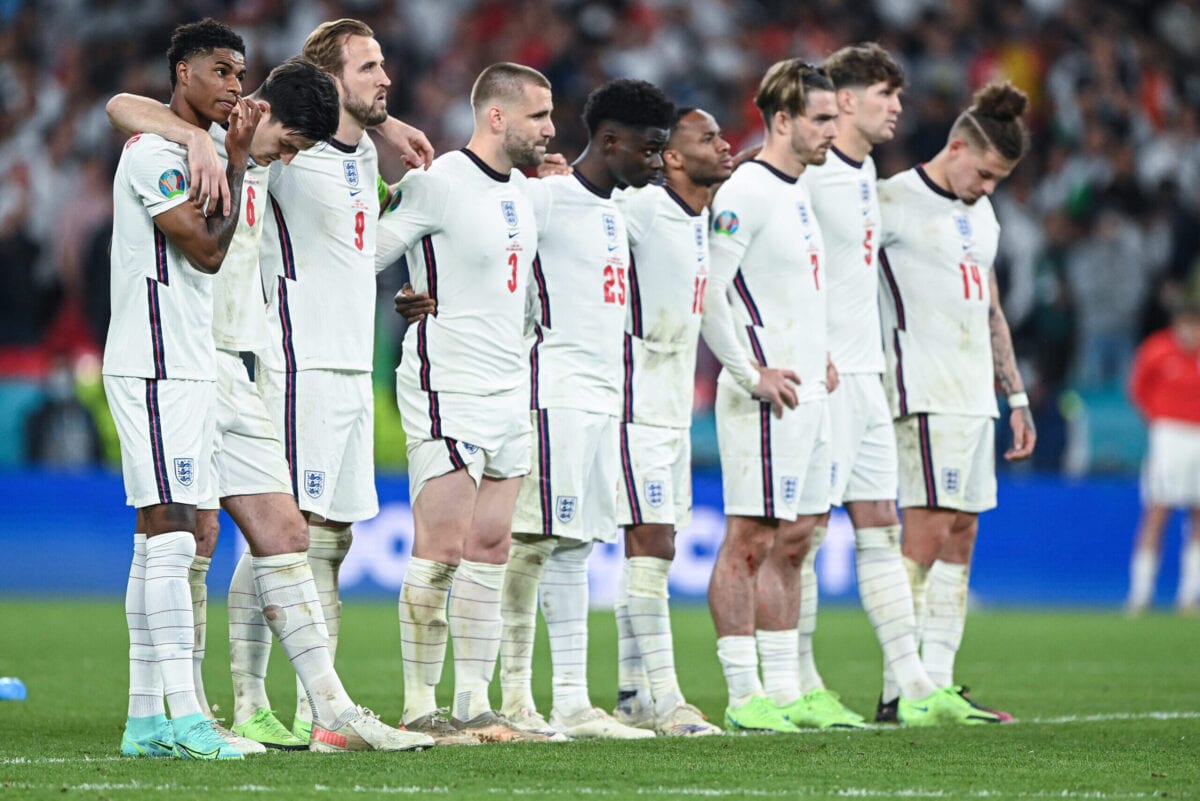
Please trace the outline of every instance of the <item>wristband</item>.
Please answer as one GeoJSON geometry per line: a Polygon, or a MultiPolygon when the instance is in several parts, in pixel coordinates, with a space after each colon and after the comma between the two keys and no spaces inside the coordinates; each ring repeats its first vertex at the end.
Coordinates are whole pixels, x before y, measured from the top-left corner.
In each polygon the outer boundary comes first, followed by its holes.
{"type": "Polygon", "coordinates": [[[1008,395],[1007,400],[1008,406],[1013,409],[1024,408],[1029,406],[1029,401],[1027,393],[1023,391],[1008,395]]]}

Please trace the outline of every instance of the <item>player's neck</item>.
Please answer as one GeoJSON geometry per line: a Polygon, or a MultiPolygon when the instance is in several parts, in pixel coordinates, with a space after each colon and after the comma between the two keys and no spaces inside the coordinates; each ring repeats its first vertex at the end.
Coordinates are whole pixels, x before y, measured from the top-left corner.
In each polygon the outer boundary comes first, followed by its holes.
{"type": "Polygon", "coordinates": [[[169,107],[174,114],[189,123],[203,130],[207,131],[215,120],[208,119],[204,117],[179,93],[174,93],[170,101],[169,107]]]}
{"type": "Polygon", "coordinates": [[[346,145],[357,146],[365,134],[365,129],[360,122],[353,117],[350,113],[343,108],[340,113],[339,126],[334,136],[337,141],[346,145]]]}
{"type": "Polygon", "coordinates": [[[858,130],[854,124],[840,126],[838,133],[834,140],[833,145],[840,152],[851,159],[861,163],[869,156],[872,150],[872,145],[858,130]]]}
{"type": "Polygon", "coordinates": [[[794,154],[787,139],[781,136],[771,138],[766,142],[756,158],[756,160],[764,162],[782,173],[791,177],[796,178],[803,173],[806,165],[800,161],[794,154]]]}
{"type": "Polygon", "coordinates": [[[482,138],[476,133],[471,138],[465,147],[481,161],[490,168],[499,173],[506,175],[510,173],[514,166],[511,160],[504,151],[502,141],[493,139],[482,138]]]}
{"type": "Polygon", "coordinates": [[[710,203],[710,191],[709,187],[697,184],[690,180],[685,172],[668,170],[665,177],[665,184],[676,196],[687,204],[697,215],[710,203]]]}
{"type": "Polygon", "coordinates": [[[937,154],[934,158],[922,165],[923,170],[930,181],[948,193],[954,194],[947,174],[946,151],[944,150],[937,154]]]}
{"type": "Polygon", "coordinates": [[[583,177],[589,183],[602,193],[611,193],[616,184],[616,180],[597,151],[593,151],[590,145],[572,165],[573,169],[583,177]]]}

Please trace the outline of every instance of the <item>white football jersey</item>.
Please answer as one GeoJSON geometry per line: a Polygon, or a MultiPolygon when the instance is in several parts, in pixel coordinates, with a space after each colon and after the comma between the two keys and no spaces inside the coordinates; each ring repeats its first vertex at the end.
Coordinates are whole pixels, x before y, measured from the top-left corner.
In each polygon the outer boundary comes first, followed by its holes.
{"type": "Polygon", "coordinates": [[[406,253],[414,291],[431,295],[437,302],[437,313],[407,328],[398,375],[412,379],[420,389],[483,396],[527,391],[529,379],[528,351],[525,342],[525,314],[529,272],[538,247],[536,218],[526,190],[527,178],[517,170],[499,174],[466,149],[439,156],[427,171],[411,170],[401,182],[393,201],[379,223],[376,265],[384,268],[406,253]]]}
{"type": "Polygon", "coordinates": [[[884,369],[878,301],[878,240],[881,233],[881,218],[876,189],[876,168],[870,156],[858,163],[833,147],[825,163],[808,167],[800,179],[809,188],[825,245],[828,288],[827,304],[829,347],[833,361],[841,374],[882,373],[884,369]]]}
{"type": "Polygon", "coordinates": [[[372,367],[375,314],[375,247],[379,210],[377,153],[370,137],[365,134],[355,148],[333,140],[297,154],[289,165],[273,164],[260,257],[268,302],[269,346],[258,354],[268,368],[283,372],[320,368],[368,373],[372,367]]]}
{"type": "Polygon", "coordinates": [[[667,186],[651,186],[614,192],[614,198],[625,219],[631,252],[626,332],[624,420],[641,424],[681,428],[690,427],[697,345],[709,265],[707,208],[697,212],[667,186]]]}
{"type": "MultiPolygon", "coordinates": [[[[237,227],[220,270],[214,278],[213,335],[217,349],[238,352],[255,352],[265,348],[270,339],[259,262],[259,255],[265,213],[268,209],[268,167],[261,167],[251,161],[244,175],[241,207],[237,227]]],[[[227,160],[225,145],[226,129],[214,124],[210,130],[220,156],[227,160]]]]}
{"type": "Polygon", "coordinates": [[[624,367],[624,328],[630,292],[628,273],[630,263],[628,241],[624,219],[612,198],[577,173],[529,182],[538,228],[538,252],[529,293],[531,326],[530,356],[531,374],[531,402],[533,408],[570,408],[620,417],[622,407],[624,367]]]}
{"type": "Polygon", "coordinates": [[[877,185],[883,221],[880,261],[882,274],[880,301],[886,359],[885,383],[894,417],[922,412],[998,417],[989,321],[990,294],[989,277],[997,251],[999,226],[989,199],[984,196],[971,206],[934,184],[919,165],[877,185]]]}
{"type": "Polygon", "coordinates": [[[186,148],[152,134],[138,134],[126,143],[113,181],[114,220],[111,250],[111,317],[103,361],[103,373],[108,375],[160,379],[216,380],[215,349],[212,336],[213,276],[196,269],[153,222],[154,218],[188,201],[189,177],[186,148]]]}
{"type": "MultiPolygon", "coordinates": [[[[711,248],[711,273],[728,281],[727,295],[731,305],[736,333],[746,356],[768,367],[794,370],[802,380],[797,392],[799,403],[824,399],[827,354],[825,257],[821,233],[806,185],[757,159],[744,163],[716,193],[711,248]]],[[[746,388],[724,369],[720,380],[746,388]]],[[[708,308],[705,316],[712,316],[714,309],[708,308]]]]}

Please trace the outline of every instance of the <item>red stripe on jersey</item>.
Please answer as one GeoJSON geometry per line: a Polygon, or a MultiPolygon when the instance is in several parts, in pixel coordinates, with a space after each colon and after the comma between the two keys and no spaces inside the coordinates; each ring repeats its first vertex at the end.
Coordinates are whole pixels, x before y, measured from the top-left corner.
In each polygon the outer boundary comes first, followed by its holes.
{"type": "Polygon", "coordinates": [[[631,326],[631,332],[634,336],[644,337],[642,307],[640,299],[640,290],[638,285],[635,259],[632,250],[630,256],[630,265],[628,273],[630,296],[629,303],[631,326]]]}
{"type": "Polygon", "coordinates": [[[644,523],[637,495],[636,486],[628,437],[628,423],[621,424],[620,442],[623,474],[631,515],[631,523],[636,526],[644,523]]]}
{"type": "Polygon", "coordinates": [[[280,248],[283,265],[283,273],[286,278],[296,281],[296,265],[293,247],[288,228],[281,209],[273,194],[268,192],[273,216],[279,234],[280,248]]]}
{"type": "Polygon", "coordinates": [[[771,462],[770,429],[771,408],[769,404],[762,403],[760,407],[760,443],[762,459],[762,469],[764,512],[764,517],[770,518],[774,517],[773,478],[773,471],[771,462]]]}
{"type": "Polygon", "coordinates": [[[928,504],[931,507],[938,507],[935,472],[932,457],[932,447],[928,423],[928,414],[922,413],[917,415],[919,443],[922,459],[923,476],[928,504]]]}
{"type": "Polygon", "coordinates": [[[746,326],[748,334],[749,342],[755,358],[761,366],[766,367],[767,363],[764,350],[758,337],[754,325],[746,326]]]}
{"type": "Polygon", "coordinates": [[[156,379],[167,379],[167,373],[165,365],[165,349],[161,318],[161,310],[158,292],[158,284],[154,279],[147,277],[149,325],[150,329],[151,343],[156,379]]]}
{"type": "Polygon", "coordinates": [[[156,485],[160,504],[172,503],[172,498],[167,470],[161,423],[161,416],[158,399],[157,386],[157,380],[146,379],[146,403],[150,445],[155,474],[156,485]]]}
{"type": "Polygon", "coordinates": [[[169,285],[168,261],[167,248],[167,239],[165,234],[154,225],[155,251],[157,280],[164,285],[169,285]]]}
{"type": "Polygon", "coordinates": [[[898,328],[906,331],[906,317],[902,297],[885,249],[881,248],[879,251],[880,263],[892,297],[896,310],[898,328]]]}
{"type": "Polygon", "coordinates": [[[739,269],[734,278],[733,284],[739,296],[746,307],[752,323],[757,326],[763,326],[762,318],[757,306],[752,297],[742,272],[739,269]]]}
{"type": "Polygon", "coordinates": [[[899,411],[901,416],[908,415],[907,396],[904,380],[902,360],[902,352],[899,339],[899,328],[893,332],[894,342],[893,342],[896,355],[896,379],[899,401],[899,411]]]}

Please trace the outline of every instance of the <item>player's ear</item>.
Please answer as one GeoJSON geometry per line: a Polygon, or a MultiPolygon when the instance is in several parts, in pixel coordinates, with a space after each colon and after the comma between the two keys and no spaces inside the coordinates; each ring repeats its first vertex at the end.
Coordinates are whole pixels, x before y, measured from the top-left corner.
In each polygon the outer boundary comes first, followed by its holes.
{"type": "Polygon", "coordinates": [[[255,102],[261,110],[260,126],[265,126],[270,121],[269,118],[271,111],[271,105],[268,101],[260,99],[249,98],[250,102],[255,102]]]}
{"type": "Polygon", "coordinates": [[[855,90],[848,88],[838,89],[836,96],[839,113],[848,114],[853,114],[856,108],[858,100],[858,96],[855,90]]]}

